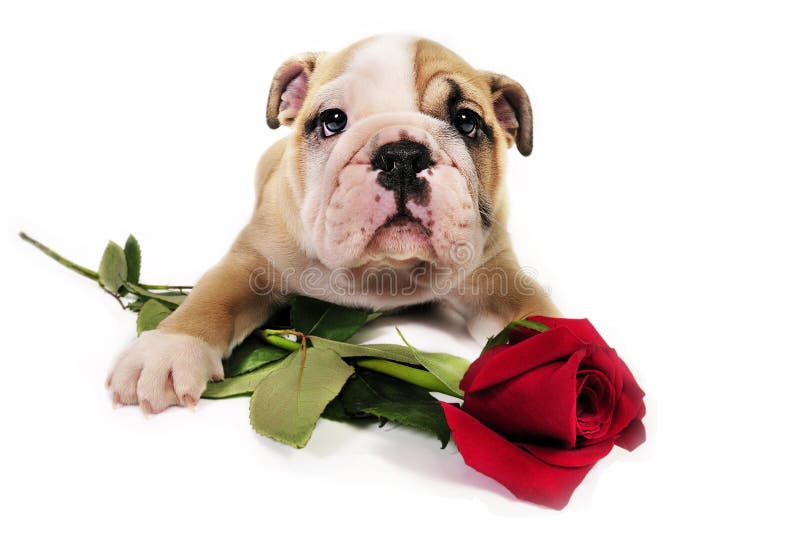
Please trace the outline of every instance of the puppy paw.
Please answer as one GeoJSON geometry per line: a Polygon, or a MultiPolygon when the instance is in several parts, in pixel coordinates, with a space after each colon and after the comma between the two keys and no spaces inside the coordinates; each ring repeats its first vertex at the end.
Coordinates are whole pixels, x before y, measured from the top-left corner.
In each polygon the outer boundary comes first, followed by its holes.
{"type": "Polygon", "coordinates": [[[119,356],[107,381],[114,404],[139,404],[145,413],[152,414],[158,413],[173,405],[188,406],[196,405],[209,380],[221,380],[224,376],[221,352],[202,340],[189,335],[152,330],[143,333],[119,356]]]}

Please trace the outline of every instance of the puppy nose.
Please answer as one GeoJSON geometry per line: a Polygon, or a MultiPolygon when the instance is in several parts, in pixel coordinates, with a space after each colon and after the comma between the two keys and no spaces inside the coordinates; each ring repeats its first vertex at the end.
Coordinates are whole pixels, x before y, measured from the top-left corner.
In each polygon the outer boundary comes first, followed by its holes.
{"type": "Polygon", "coordinates": [[[373,167],[396,176],[396,178],[402,178],[401,182],[413,180],[419,172],[431,166],[431,155],[429,149],[424,145],[410,140],[404,140],[386,144],[380,147],[376,152],[372,162],[373,167]]]}

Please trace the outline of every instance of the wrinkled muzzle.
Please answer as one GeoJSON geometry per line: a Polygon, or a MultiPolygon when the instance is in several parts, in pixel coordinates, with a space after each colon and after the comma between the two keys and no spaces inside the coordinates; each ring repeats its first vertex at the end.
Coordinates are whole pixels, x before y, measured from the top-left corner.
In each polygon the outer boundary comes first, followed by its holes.
{"type": "Polygon", "coordinates": [[[330,269],[368,265],[427,262],[446,268],[470,268],[479,261],[484,239],[478,207],[479,184],[476,169],[461,138],[453,133],[446,123],[420,113],[384,113],[355,122],[347,131],[339,135],[318,179],[310,178],[301,211],[304,228],[311,233],[305,241],[322,263],[330,269]]]}

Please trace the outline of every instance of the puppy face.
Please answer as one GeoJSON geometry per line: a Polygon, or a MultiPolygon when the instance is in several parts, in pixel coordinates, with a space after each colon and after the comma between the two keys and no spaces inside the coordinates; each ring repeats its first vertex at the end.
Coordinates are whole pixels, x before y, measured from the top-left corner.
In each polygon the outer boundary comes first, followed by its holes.
{"type": "Polygon", "coordinates": [[[484,245],[495,225],[502,223],[497,213],[505,150],[516,142],[521,153],[528,155],[531,149],[531,112],[527,95],[519,85],[505,77],[473,69],[459,57],[434,42],[404,37],[373,37],[335,54],[308,54],[291,59],[280,68],[273,81],[268,108],[269,126],[296,125],[289,147],[294,155],[291,181],[303,231],[299,238],[306,254],[331,269],[370,266],[414,267],[421,264],[467,269],[479,266],[484,245]]]}

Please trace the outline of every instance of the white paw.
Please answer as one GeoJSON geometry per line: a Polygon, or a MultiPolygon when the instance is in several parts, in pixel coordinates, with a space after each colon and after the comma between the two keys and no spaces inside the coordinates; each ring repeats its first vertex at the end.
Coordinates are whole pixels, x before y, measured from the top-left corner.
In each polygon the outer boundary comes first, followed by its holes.
{"type": "Polygon", "coordinates": [[[173,405],[190,406],[196,405],[209,380],[221,380],[224,374],[221,359],[222,353],[200,339],[184,334],[169,333],[154,330],[143,333],[119,356],[107,381],[115,404],[140,404],[145,413],[158,413],[173,405]]]}
{"type": "Polygon", "coordinates": [[[483,345],[487,342],[488,338],[492,337],[499,333],[506,326],[507,322],[494,315],[482,314],[467,320],[467,329],[474,340],[483,345]]]}

